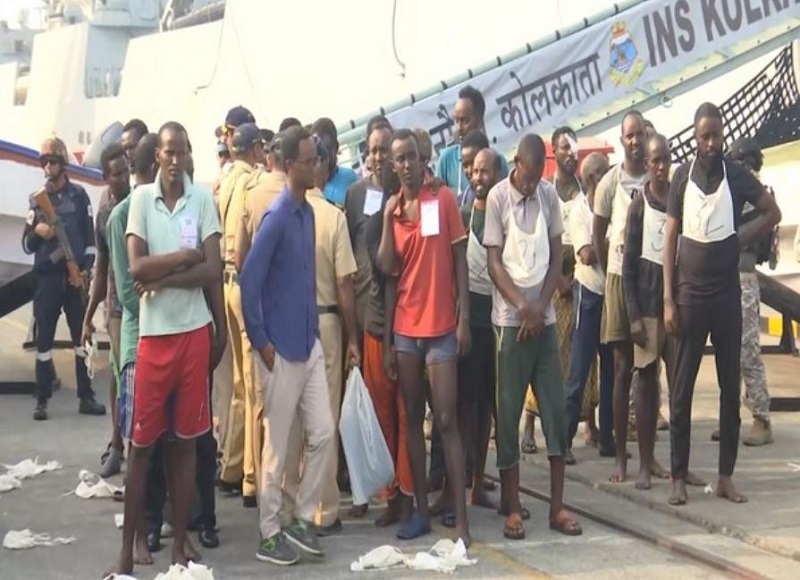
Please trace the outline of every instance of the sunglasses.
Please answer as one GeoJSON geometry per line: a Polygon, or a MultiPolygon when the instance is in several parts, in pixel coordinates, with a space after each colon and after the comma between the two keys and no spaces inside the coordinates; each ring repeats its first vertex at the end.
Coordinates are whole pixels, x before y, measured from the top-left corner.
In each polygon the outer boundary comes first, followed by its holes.
{"type": "Polygon", "coordinates": [[[56,165],[60,165],[64,163],[64,160],[62,156],[53,154],[40,155],[39,159],[40,163],[43,168],[50,164],[56,165]]]}

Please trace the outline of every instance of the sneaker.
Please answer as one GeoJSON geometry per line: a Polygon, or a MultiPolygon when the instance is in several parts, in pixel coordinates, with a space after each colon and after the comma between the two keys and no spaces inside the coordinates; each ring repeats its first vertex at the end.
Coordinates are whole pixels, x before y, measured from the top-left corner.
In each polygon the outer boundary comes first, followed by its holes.
{"type": "Polygon", "coordinates": [[[279,532],[271,537],[261,541],[255,557],[261,561],[268,562],[273,564],[287,566],[295,564],[299,561],[299,555],[295,550],[287,541],[283,533],[279,532]]]}
{"type": "Polygon", "coordinates": [[[41,401],[37,403],[35,410],[33,414],[33,419],[37,421],[43,421],[48,419],[47,405],[47,401],[41,401]]]}
{"type": "Polygon", "coordinates": [[[297,547],[310,554],[317,556],[324,556],[324,552],[310,524],[300,519],[295,519],[284,531],[287,540],[297,547]]]}
{"type": "Polygon", "coordinates": [[[80,414],[97,416],[104,416],[106,413],[106,407],[95,400],[94,397],[87,397],[80,400],[79,411],[80,414]]]}
{"type": "Polygon", "coordinates": [[[122,452],[112,447],[109,453],[102,465],[99,474],[101,478],[107,478],[119,474],[121,471],[122,452]]]}

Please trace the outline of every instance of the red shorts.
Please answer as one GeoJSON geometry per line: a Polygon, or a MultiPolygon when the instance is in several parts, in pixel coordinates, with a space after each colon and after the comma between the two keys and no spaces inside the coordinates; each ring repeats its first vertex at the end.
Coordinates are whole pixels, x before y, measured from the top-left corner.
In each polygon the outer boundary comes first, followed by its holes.
{"type": "Polygon", "coordinates": [[[136,387],[134,393],[133,426],[132,443],[138,447],[150,447],[165,432],[171,429],[178,438],[193,439],[210,430],[209,385],[208,381],[210,361],[210,327],[206,326],[190,332],[171,335],[140,337],[136,361],[136,387]]]}

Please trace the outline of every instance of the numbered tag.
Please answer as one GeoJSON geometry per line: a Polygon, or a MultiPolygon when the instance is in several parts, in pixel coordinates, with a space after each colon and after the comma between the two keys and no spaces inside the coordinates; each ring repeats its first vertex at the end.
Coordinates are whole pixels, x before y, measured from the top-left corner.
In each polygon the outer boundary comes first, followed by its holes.
{"type": "Polygon", "coordinates": [[[367,188],[363,209],[364,215],[371,216],[380,210],[383,196],[382,192],[375,189],[367,188]]]}
{"type": "Polygon", "coordinates": [[[188,215],[180,217],[180,247],[183,248],[193,249],[197,248],[198,239],[197,226],[197,221],[194,216],[188,215]]]}
{"type": "Polygon", "coordinates": [[[423,237],[426,237],[439,235],[440,231],[439,226],[439,200],[437,199],[421,202],[421,233],[423,237]]]}

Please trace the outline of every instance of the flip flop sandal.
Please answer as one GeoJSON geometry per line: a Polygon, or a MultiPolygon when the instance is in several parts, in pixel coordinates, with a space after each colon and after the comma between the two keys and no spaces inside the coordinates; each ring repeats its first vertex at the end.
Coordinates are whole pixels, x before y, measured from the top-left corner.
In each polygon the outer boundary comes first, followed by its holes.
{"type": "Polygon", "coordinates": [[[448,528],[456,528],[456,516],[454,510],[447,509],[443,512],[441,516],[441,525],[448,528]]]}
{"type": "Polygon", "coordinates": [[[430,524],[416,511],[411,517],[408,522],[399,529],[396,535],[397,538],[401,540],[412,540],[427,534],[431,532],[430,524]]]}
{"type": "Polygon", "coordinates": [[[124,502],[125,500],[125,491],[123,490],[118,490],[113,493],[112,499],[117,502],[124,502]]]}
{"type": "Polygon", "coordinates": [[[506,539],[518,541],[525,539],[525,532],[520,514],[513,514],[517,516],[512,523],[517,525],[509,525],[508,519],[504,525],[503,534],[506,539]]]}
{"type": "Polygon", "coordinates": [[[521,445],[521,450],[523,454],[537,454],[538,448],[535,441],[524,441],[521,445]]]}
{"type": "MultiPolygon", "coordinates": [[[[522,507],[519,513],[523,521],[528,521],[532,517],[530,512],[527,507],[522,507]]],[[[508,517],[510,515],[507,511],[502,509],[498,509],[497,514],[508,517]]]]}
{"type": "Polygon", "coordinates": [[[578,522],[570,516],[566,516],[558,522],[553,522],[551,521],[549,525],[550,529],[567,536],[577,536],[582,534],[582,529],[578,522]]]}

